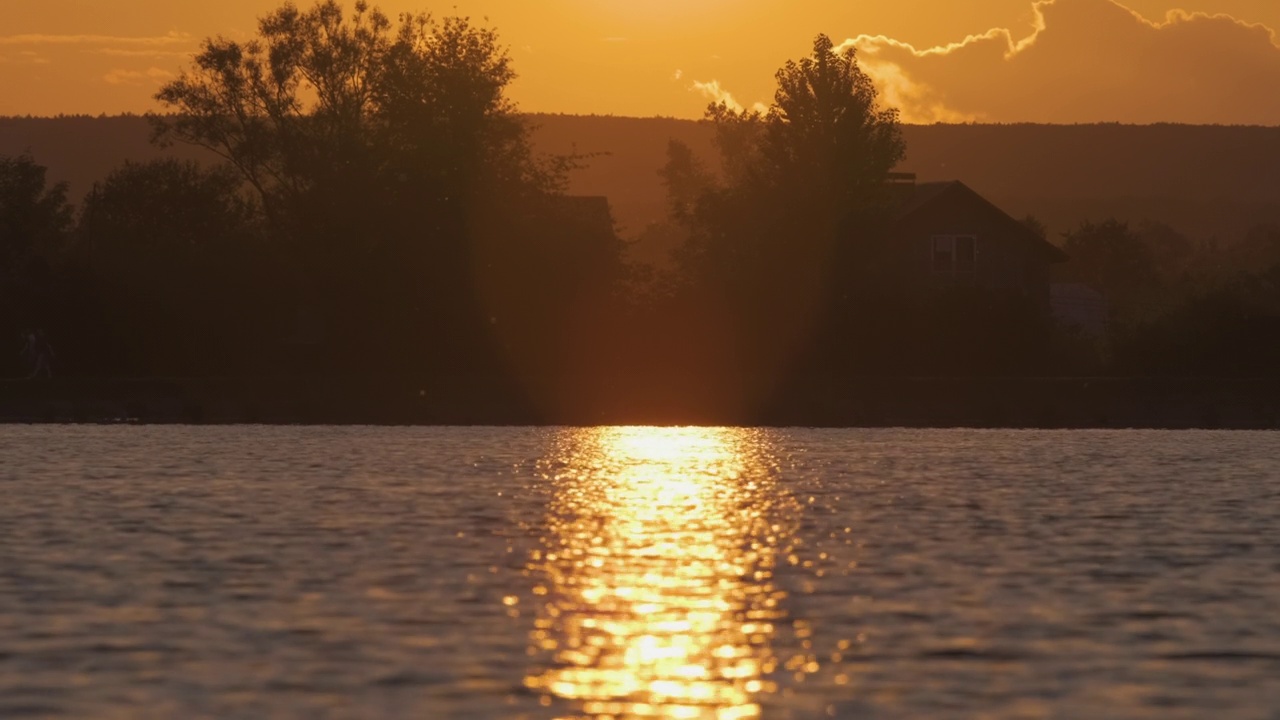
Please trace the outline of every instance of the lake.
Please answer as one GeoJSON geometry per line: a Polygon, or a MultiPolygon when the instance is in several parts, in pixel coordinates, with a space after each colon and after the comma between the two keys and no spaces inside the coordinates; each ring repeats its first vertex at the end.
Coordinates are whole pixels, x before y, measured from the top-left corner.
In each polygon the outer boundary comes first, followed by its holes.
{"type": "Polygon", "coordinates": [[[1280,434],[1243,432],[806,430],[605,428],[592,429],[0,426],[0,717],[105,718],[1102,718],[1280,718],[1280,434]]]}

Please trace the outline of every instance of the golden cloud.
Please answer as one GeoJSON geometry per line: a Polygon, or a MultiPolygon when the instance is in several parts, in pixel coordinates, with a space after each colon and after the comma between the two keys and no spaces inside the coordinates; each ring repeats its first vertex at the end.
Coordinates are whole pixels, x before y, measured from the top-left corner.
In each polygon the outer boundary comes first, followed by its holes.
{"type": "Polygon", "coordinates": [[[863,67],[878,84],[887,104],[898,107],[907,122],[993,121],[998,122],[1173,122],[1243,124],[1280,124],[1280,46],[1272,29],[1226,16],[1173,10],[1161,21],[1150,20],[1113,0],[1043,0],[1033,3],[1033,31],[1023,38],[1006,28],[996,28],[949,45],[921,49],[885,36],[858,36],[841,45],[856,48],[863,67]]]}
{"type": "Polygon", "coordinates": [[[100,45],[113,46],[117,45],[138,46],[194,45],[195,41],[190,34],[171,32],[161,36],[119,36],[84,34],[25,34],[0,36],[0,45],[100,45]]]}
{"type": "MultiPolygon", "coordinates": [[[[700,93],[712,102],[718,104],[722,103],[732,110],[742,112],[745,108],[727,89],[723,88],[718,80],[714,79],[706,82],[693,80],[690,90],[700,93]]],[[[764,112],[768,109],[763,103],[757,102],[752,105],[752,110],[758,112],[764,112]]],[[[677,79],[683,75],[678,74],[677,79]]]]}
{"type": "MultiPolygon", "coordinates": [[[[68,53],[98,54],[126,58],[150,58],[154,59],[189,56],[197,44],[193,37],[184,33],[172,32],[164,35],[152,36],[121,36],[86,34],[24,34],[0,36],[0,63],[19,64],[31,64],[29,57],[36,55],[36,50],[57,56],[64,60],[68,53]]],[[[52,62],[42,54],[39,62],[46,64],[52,62]]]]}
{"type": "Polygon", "coordinates": [[[152,67],[145,70],[114,69],[102,77],[107,84],[116,85],[161,84],[175,77],[174,73],[160,68],[152,67]]]}

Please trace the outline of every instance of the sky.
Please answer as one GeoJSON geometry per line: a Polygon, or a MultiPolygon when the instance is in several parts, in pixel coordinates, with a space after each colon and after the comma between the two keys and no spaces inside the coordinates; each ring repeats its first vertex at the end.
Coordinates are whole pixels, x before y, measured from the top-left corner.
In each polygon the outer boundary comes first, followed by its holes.
{"type": "MultiPolygon", "coordinates": [[[[711,99],[751,107],[771,99],[774,71],[788,59],[805,55],[818,32],[858,51],[861,63],[907,122],[1174,122],[1280,125],[1280,35],[1280,0],[857,0],[374,0],[386,12],[422,11],[484,19],[499,31],[520,75],[510,93],[524,111],[641,116],[699,117],[711,99]]],[[[159,110],[152,98],[159,85],[175,76],[205,36],[251,37],[258,17],[278,6],[281,0],[0,0],[0,115],[107,114],[159,110]]]]}

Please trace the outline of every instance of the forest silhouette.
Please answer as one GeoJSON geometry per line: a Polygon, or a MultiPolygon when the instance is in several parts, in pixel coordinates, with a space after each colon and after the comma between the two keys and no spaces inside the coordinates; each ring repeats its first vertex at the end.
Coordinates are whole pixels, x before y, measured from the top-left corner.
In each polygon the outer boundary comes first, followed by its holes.
{"type": "MultiPolygon", "coordinates": [[[[15,345],[36,329],[55,352],[54,374],[77,377],[409,377],[503,388],[537,408],[652,405],[669,400],[741,414],[768,407],[791,392],[852,376],[1275,375],[1280,365],[1280,227],[1258,226],[1232,247],[1190,240],[1168,225],[1104,219],[1076,224],[1056,241],[1071,259],[1054,270],[1059,281],[1089,286],[1110,303],[1106,333],[1088,334],[1056,322],[1047,306],[1016,293],[957,284],[907,292],[885,270],[877,252],[900,204],[895,173],[909,149],[895,110],[884,107],[852,51],[841,52],[819,35],[810,54],[779,69],[774,103],[763,112],[711,105],[705,119],[714,153],[673,139],[659,177],[666,192],[666,217],[644,229],[643,240],[674,249],[667,264],[639,264],[617,232],[605,199],[569,195],[569,173],[592,162],[590,155],[538,153],[530,124],[506,96],[516,71],[495,30],[459,18],[409,14],[394,19],[360,1],[350,11],[330,0],[305,10],[288,3],[261,19],[256,37],[248,42],[209,38],[186,70],[157,94],[166,111],[151,118],[157,146],[198,146],[220,163],[172,157],[125,163],[94,184],[80,204],[29,155],[0,158],[0,338],[14,338],[14,350],[0,355],[0,376],[23,376],[29,362],[15,345]]],[[[1028,217],[1027,226],[1047,237],[1043,223],[1028,217]]]]}

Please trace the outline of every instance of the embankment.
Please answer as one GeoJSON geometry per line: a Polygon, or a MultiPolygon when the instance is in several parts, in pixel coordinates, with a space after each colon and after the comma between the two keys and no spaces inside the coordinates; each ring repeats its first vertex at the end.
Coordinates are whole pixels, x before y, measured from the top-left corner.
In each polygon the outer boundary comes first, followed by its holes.
{"type": "Polygon", "coordinates": [[[773,393],[773,399],[748,408],[731,402],[733,382],[720,382],[720,393],[698,393],[695,382],[673,384],[666,388],[640,383],[583,384],[596,389],[534,400],[515,387],[469,378],[427,381],[404,378],[365,379],[312,377],[232,379],[72,379],[0,381],[0,422],[15,423],[381,424],[394,425],[588,425],[611,424],[819,426],[831,427],[1124,428],[1165,428],[1280,429],[1280,379],[1130,378],[866,378],[804,381],[773,393]]]}

